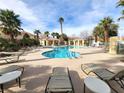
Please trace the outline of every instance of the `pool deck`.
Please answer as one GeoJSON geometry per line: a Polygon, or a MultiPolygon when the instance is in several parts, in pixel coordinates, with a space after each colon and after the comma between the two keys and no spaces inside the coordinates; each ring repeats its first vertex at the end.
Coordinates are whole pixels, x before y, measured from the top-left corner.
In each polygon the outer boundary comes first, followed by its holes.
{"type": "MultiPolygon", "coordinates": [[[[22,61],[15,63],[5,64],[5,62],[4,61],[0,61],[0,68],[10,65],[19,65],[24,67],[25,69],[21,82],[22,82],[22,86],[20,89],[18,86],[14,81],[7,84],[5,84],[5,93],[45,93],[44,91],[47,84],[48,79],[50,74],[51,74],[53,66],[54,67],[68,67],[69,69],[72,80],[73,85],[74,87],[75,93],[83,93],[83,80],[87,75],[84,74],[81,70],[81,64],[91,63],[95,63],[108,68],[108,69],[114,71],[112,72],[116,72],[124,68],[124,62],[119,61],[124,59],[123,58],[122,55],[113,55],[108,53],[104,53],[102,48],[86,48],[76,49],[72,49],[70,50],[78,52],[82,55],[78,58],[72,58],[74,59],[65,58],[54,58],[56,59],[51,58],[47,58],[41,55],[41,53],[45,51],[50,50],[49,48],[41,48],[40,51],[34,52],[31,53],[21,57],[22,61]]],[[[120,88],[118,84],[114,82],[111,82],[112,87],[116,89],[119,93],[124,93],[124,89],[120,88]]],[[[87,92],[85,93],[93,93],[88,90],[86,90],[87,92]]],[[[114,93],[113,91],[112,93],[114,93]]]]}

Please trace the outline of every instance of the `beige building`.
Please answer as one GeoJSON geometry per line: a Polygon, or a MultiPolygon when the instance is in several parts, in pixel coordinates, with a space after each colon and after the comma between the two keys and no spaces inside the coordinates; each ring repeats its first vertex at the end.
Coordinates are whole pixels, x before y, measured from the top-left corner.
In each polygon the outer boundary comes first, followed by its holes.
{"type": "Polygon", "coordinates": [[[78,37],[69,37],[68,45],[80,46],[84,46],[84,39],[82,39],[78,37]]]}
{"type": "MultiPolygon", "coordinates": [[[[40,38],[40,45],[47,46],[56,46],[60,44],[60,40],[55,38],[42,36],[42,38],[40,38]]],[[[68,44],[67,43],[66,41],[65,44],[66,45],[70,45],[77,46],[84,46],[84,40],[78,37],[69,37],[68,44]]]]}
{"type": "Polygon", "coordinates": [[[44,37],[46,36],[40,38],[40,45],[47,46],[55,46],[59,45],[59,39],[48,37],[44,37]]]}
{"type": "MultiPolygon", "coordinates": [[[[22,39],[25,34],[27,34],[31,37],[30,38],[34,39],[35,36],[32,34],[28,32],[24,31],[22,31],[21,34],[16,37],[17,41],[18,40],[22,39]]],[[[10,36],[3,33],[2,32],[1,30],[0,32],[0,36],[1,38],[10,39],[10,36]]]]}
{"type": "Polygon", "coordinates": [[[28,32],[24,31],[22,31],[21,34],[16,37],[18,39],[22,39],[25,34],[28,34],[32,40],[33,39],[36,38],[34,37],[36,36],[28,32]]]}

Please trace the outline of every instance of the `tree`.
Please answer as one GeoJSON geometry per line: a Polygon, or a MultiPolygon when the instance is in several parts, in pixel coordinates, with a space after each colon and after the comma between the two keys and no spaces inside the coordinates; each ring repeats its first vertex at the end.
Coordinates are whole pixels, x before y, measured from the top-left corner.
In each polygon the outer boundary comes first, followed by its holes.
{"type": "MultiPolygon", "coordinates": [[[[104,30],[103,27],[102,27],[99,25],[98,25],[94,28],[93,33],[93,35],[95,38],[96,43],[98,39],[97,39],[98,37],[100,41],[104,41],[105,42],[104,30]]],[[[117,34],[118,29],[118,25],[114,23],[112,23],[109,28],[108,33],[108,37],[117,36],[118,32],[117,34]]]]}
{"type": "MultiPolygon", "coordinates": [[[[117,7],[122,6],[124,6],[124,0],[119,0],[117,3],[117,7]]],[[[120,22],[120,19],[124,19],[124,11],[123,9],[121,13],[123,15],[117,19],[119,20],[120,22]]]]}
{"type": "Polygon", "coordinates": [[[117,36],[118,32],[119,25],[118,27],[118,25],[113,23],[114,24],[111,24],[109,33],[109,37],[113,36],[117,36]]]}
{"type": "Polygon", "coordinates": [[[107,44],[109,40],[109,33],[111,25],[113,21],[113,19],[109,17],[105,17],[104,19],[100,21],[99,25],[103,28],[104,32],[105,42],[105,44],[107,44]]]}
{"type": "Polygon", "coordinates": [[[59,41],[60,45],[65,45],[65,41],[66,41],[68,45],[68,36],[67,35],[63,33],[62,35],[61,33],[59,40],[60,38],[60,43],[59,41]]]}
{"type": "Polygon", "coordinates": [[[60,38],[60,44],[63,45],[64,45],[64,41],[63,34],[63,28],[62,23],[64,22],[64,18],[62,17],[60,17],[59,20],[61,28],[61,34],[59,40],[60,38]]]}
{"type": "Polygon", "coordinates": [[[50,35],[49,31],[47,31],[43,33],[48,37],[49,37],[49,33],[50,35]]]}
{"type": "Polygon", "coordinates": [[[61,34],[63,34],[63,28],[62,23],[64,22],[64,18],[62,17],[60,17],[59,20],[61,28],[61,34]]]}
{"type": "Polygon", "coordinates": [[[53,32],[51,34],[54,39],[56,35],[56,34],[57,33],[53,32]]]}
{"type": "Polygon", "coordinates": [[[67,35],[63,33],[61,36],[62,36],[65,41],[68,41],[68,36],[67,35]]]}
{"type": "Polygon", "coordinates": [[[119,0],[117,3],[117,7],[120,6],[124,6],[124,0],[119,0]]]}
{"type": "Polygon", "coordinates": [[[100,31],[100,27],[98,26],[96,26],[93,31],[93,36],[95,37],[95,41],[96,43],[98,39],[98,35],[100,31]]]}
{"type": "Polygon", "coordinates": [[[5,39],[0,37],[0,51],[4,51],[2,50],[6,51],[5,50],[8,45],[9,41],[5,39]]]}
{"type": "Polygon", "coordinates": [[[109,37],[113,36],[117,36],[118,26],[118,25],[114,23],[113,19],[109,17],[105,17],[104,19],[100,20],[100,22],[94,29],[93,33],[94,37],[96,34],[99,38],[99,39],[103,38],[102,39],[105,43],[105,49],[108,49],[109,37]]]}
{"type": "Polygon", "coordinates": [[[25,33],[23,36],[23,37],[20,41],[20,45],[24,47],[31,45],[31,40],[29,34],[25,33]]]}
{"type": "Polygon", "coordinates": [[[35,28],[34,34],[36,34],[37,41],[38,39],[39,41],[39,34],[41,33],[40,30],[36,29],[35,28]]]}
{"type": "Polygon", "coordinates": [[[59,33],[56,32],[56,38],[59,39],[60,37],[59,33]]]}
{"type": "Polygon", "coordinates": [[[2,30],[3,33],[9,35],[12,41],[16,40],[15,39],[15,37],[16,37],[20,34],[21,26],[21,22],[19,18],[19,15],[16,15],[13,11],[6,9],[8,10],[2,10],[1,8],[0,13],[0,26],[2,30]]]}

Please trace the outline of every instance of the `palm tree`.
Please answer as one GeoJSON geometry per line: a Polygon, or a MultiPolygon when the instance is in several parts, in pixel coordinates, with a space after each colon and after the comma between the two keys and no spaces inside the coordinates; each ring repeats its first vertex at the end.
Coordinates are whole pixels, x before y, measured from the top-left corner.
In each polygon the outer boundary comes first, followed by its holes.
{"type": "Polygon", "coordinates": [[[14,41],[15,40],[15,36],[16,37],[21,33],[19,32],[21,29],[21,22],[19,18],[19,15],[16,15],[14,12],[7,9],[8,10],[2,10],[1,8],[0,13],[0,26],[2,30],[3,33],[9,35],[11,40],[14,41]]]}
{"type": "Polygon", "coordinates": [[[98,38],[99,30],[100,32],[100,27],[98,26],[96,26],[93,31],[93,34],[95,38],[95,42],[97,42],[98,38]]]}
{"type": "Polygon", "coordinates": [[[59,39],[60,37],[59,33],[56,32],[56,38],[59,39]]]}
{"type": "Polygon", "coordinates": [[[124,10],[121,11],[122,16],[118,18],[118,21],[121,21],[119,20],[124,19],[124,10]]]}
{"type": "Polygon", "coordinates": [[[57,33],[53,32],[51,34],[54,39],[56,35],[56,34],[57,33]]]}
{"type": "Polygon", "coordinates": [[[36,34],[37,41],[38,39],[39,41],[39,34],[41,33],[40,30],[36,29],[35,28],[34,34],[36,34]]]}
{"type": "Polygon", "coordinates": [[[95,38],[95,42],[99,41],[98,40],[99,37],[99,40],[103,42],[104,41],[105,43],[104,31],[102,27],[98,24],[94,29],[93,31],[93,35],[95,38]]]}
{"type": "Polygon", "coordinates": [[[117,3],[117,7],[120,6],[124,6],[124,0],[119,0],[117,3]]]}
{"type": "Polygon", "coordinates": [[[63,34],[63,28],[62,23],[64,22],[64,18],[62,17],[60,17],[59,20],[61,28],[61,34],[63,34]]]}
{"type": "Polygon", "coordinates": [[[103,29],[104,31],[105,43],[106,44],[108,44],[109,39],[109,35],[110,27],[113,21],[113,19],[109,17],[106,17],[102,20],[101,21],[99,24],[103,29]]]}
{"type": "MultiPolygon", "coordinates": [[[[122,6],[124,6],[124,0],[119,0],[117,3],[117,7],[122,6]]],[[[119,18],[118,19],[120,22],[120,19],[124,19],[124,10],[122,10],[121,14],[123,15],[119,18]]]]}
{"type": "Polygon", "coordinates": [[[109,33],[109,37],[113,36],[117,36],[118,32],[118,30],[119,26],[116,24],[112,23],[110,29],[109,33]]]}
{"type": "MultiPolygon", "coordinates": [[[[94,38],[95,36],[95,40],[97,43],[97,39],[99,36],[99,39],[105,42],[105,33],[104,35],[105,30],[101,23],[99,24],[94,28],[93,33],[94,38]]],[[[116,24],[112,22],[113,23],[109,24],[108,31],[107,30],[108,34],[108,38],[112,36],[117,36],[118,32],[117,34],[118,30],[118,27],[120,27],[116,24]]]]}
{"type": "Polygon", "coordinates": [[[49,33],[50,35],[49,31],[47,31],[43,33],[48,37],[49,37],[49,33]]]}
{"type": "Polygon", "coordinates": [[[103,42],[105,42],[104,30],[100,27],[100,29],[98,33],[99,40],[103,42]]]}

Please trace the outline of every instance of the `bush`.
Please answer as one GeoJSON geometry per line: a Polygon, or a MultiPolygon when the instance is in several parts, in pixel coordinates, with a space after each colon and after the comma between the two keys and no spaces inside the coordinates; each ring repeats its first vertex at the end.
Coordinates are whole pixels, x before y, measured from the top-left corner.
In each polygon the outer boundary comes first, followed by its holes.
{"type": "Polygon", "coordinates": [[[13,42],[9,40],[2,38],[0,38],[0,51],[10,51],[8,52],[13,51],[18,51],[20,48],[29,46],[29,47],[33,46],[37,46],[41,43],[40,42],[34,39],[26,38],[24,38],[20,40],[17,42],[18,41],[14,42],[13,42]]]}
{"type": "Polygon", "coordinates": [[[38,40],[32,39],[31,39],[33,47],[35,44],[36,46],[40,45],[40,42],[38,40]]]}
{"type": "Polygon", "coordinates": [[[24,39],[20,40],[20,45],[24,47],[31,46],[36,46],[40,44],[40,42],[34,39],[26,38],[22,38],[24,39]]]}
{"type": "Polygon", "coordinates": [[[16,42],[12,42],[6,39],[0,38],[0,51],[18,51],[20,48],[19,44],[16,42]]]}
{"type": "Polygon", "coordinates": [[[0,51],[4,51],[6,48],[8,44],[8,40],[1,38],[0,39],[0,51]]]}
{"type": "Polygon", "coordinates": [[[30,39],[26,39],[24,38],[20,40],[20,45],[24,47],[31,45],[30,44],[30,39]]]}
{"type": "Polygon", "coordinates": [[[17,51],[21,48],[19,44],[16,42],[9,42],[7,46],[5,51],[17,51]]]}

